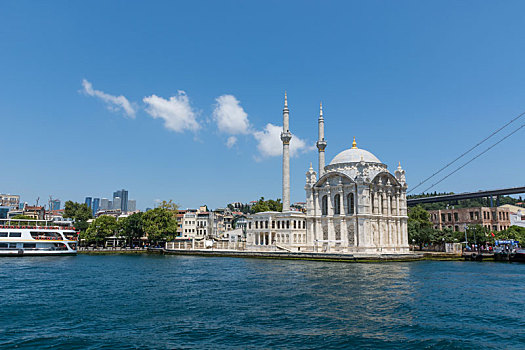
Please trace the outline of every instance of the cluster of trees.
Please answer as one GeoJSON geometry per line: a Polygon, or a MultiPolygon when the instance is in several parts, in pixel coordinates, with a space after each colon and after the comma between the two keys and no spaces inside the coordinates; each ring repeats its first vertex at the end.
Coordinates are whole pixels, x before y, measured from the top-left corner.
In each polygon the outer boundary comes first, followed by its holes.
{"type": "Polygon", "coordinates": [[[256,204],[251,207],[251,211],[250,211],[252,214],[260,212],[269,211],[274,211],[281,212],[283,207],[282,202],[281,204],[281,199],[274,200],[270,199],[271,200],[266,200],[262,196],[257,202],[256,204]]]}
{"type": "Polygon", "coordinates": [[[178,206],[171,201],[164,201],[156,208],[143,213],[136,213],[126,217],[118,219],[112,216],[103,215],[95,219],[89,224],[86,221],[92,218],[91,211],[86,204],[75,203],[70,201],[66,202],[66,208],[64,216],[75,220],[75,225],[80,231],[80,239],[84,239],[89,244],[94,244],[98,245],[103,242],[108,237],[114,236],[119,237],[124,237],[130,246],[134,240],[147,236],[150,243],[156,243],[166,240],[174,239],[177,233],[177,224],[176,215],[178,211],[178,206]],[[85,212],[87,207],[89,214],[85,212]]]}
{"type": "Polygon", "coordinates": [[[228,204],[228,208],[233,211],[237,210],[245,214],[252,214],[265,211],[277,211],[282,212],[282,206],[281,199],[271,200],[266,200],[262,196],[257,202],[257,203],[252,206],[248,204],[241,204],[239,207],[238,205],[234,207],[233,204],[228,204]]]}
{"type": "MultiPolygon", "coordinates": [[[[465,232],[453,231],[452,229],[446,228],[441,231],[433,228],[433,224],[430,220],[430,214],[420,205],[409,209],[408,217],[408,237],[410,243],[415,242],[421,248],[427,244],[457,243],[465,241],[465,232]]],[[[504,231],[494,232],[480,225],[472,225],[467,228],[466,235],[467,241],[471,244],[481,244],[492,243],[496,240],[512,239],[517,240],[521,243],[525,242],[525,228],[516,226],[512,226],[508,229],[504,231]]]]}

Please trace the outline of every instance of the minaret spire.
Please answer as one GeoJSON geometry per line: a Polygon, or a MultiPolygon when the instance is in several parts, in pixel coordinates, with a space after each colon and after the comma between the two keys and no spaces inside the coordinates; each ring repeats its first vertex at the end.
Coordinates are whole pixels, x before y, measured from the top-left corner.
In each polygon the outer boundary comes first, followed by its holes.
{"type": "Polygon", "coordinates": [[[282,186],[283,212],[290,211],[290,170],[289,147],[290,141],[292,136],[289,130],[289,112],[287,100],[287,95],[285,90],[285,98],[283,112],[283,131],[281,134],[281,138],[283,145],[283,150],[282,181],[282,186]]]}
{"type": "Polygon", "coordinates": [[[324,119],[323,115],[322,102],[320,104],[320,112],[318,120],[318,140],[316,144],[317,148],[318,148],[319,158],[319,178],[324,174],[325,160],[325,149],[327,144],[324,138],[324,119]]]}

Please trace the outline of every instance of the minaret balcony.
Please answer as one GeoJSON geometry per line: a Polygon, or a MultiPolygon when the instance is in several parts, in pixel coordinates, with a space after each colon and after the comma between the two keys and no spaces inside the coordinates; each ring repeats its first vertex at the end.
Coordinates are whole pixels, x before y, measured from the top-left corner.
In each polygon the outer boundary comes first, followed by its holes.
{"type": "Polygon", "coordinates": [[[284,145],[285,144],[289,144],[292,137],[292,134],[289,132],[282,132],[281,135],[281,139],[284,145]]]}
{"type": "Polygon", "coordinates": [[[324,140],[318,140],[316,143],[316,145],[319,151],[324,151],[327,145],[327,142],[324,140]]]}

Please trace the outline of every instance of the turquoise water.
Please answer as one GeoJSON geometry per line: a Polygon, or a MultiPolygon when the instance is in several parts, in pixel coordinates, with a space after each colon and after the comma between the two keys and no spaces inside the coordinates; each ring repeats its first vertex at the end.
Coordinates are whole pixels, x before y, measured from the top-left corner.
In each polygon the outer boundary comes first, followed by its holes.
{"type": "Polygon", "coordinates": [[[118,349],[203,348],[294,348],[307,349],[352,348],[525,348],[525,264],[426,261],[407,263],[357,264],[320,262],[145,255],[129,256],[94,256],[80,255],[75,257],[29,257],[0,259],[0,348],[118,349]]]}

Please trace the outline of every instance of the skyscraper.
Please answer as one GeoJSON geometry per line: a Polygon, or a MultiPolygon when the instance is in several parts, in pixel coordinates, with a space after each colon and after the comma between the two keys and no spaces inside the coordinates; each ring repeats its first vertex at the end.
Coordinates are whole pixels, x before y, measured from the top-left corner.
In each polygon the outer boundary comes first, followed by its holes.
{"type": "Polygon", "coordinates": [[[128,191],[124,189],[117,191],[113,193],[113,209],[120,209],[124,212],[128,212],[128,191]],[[120,198],[120,206],[117,207],[115,204],[115,200],[116,196],[120,198]]]}
{"type": "Polygon", "coordinates": [[[109,206],[109,200],[107,198],[103,198],[100,200],[100,204],[99,209],[102,210],[106,210],[110,209],[109,206]]]}
{"type": "Polygon", "coordinates": [[[50,210],[54,211],[59,210],[60,210],[61,205],[61,201],[59,199],[55,199],[50,201],[50,210]]]}
{"type": "Polygon", "coordinates": [[[128,211],[135,211],[136,209],[136,200],[129,200],[128,203],[128,211]]]}
{"type": "Polygon", "coordinates": [[[93,216],[95,216],[96,212],[99,210],[100,198],[95,198],[93,199],[92,212],[93,216]]]}
{"type": "Polygon", "coordinates": [[[123,210],[121,209],[122,207],[122,201],[120,197],[114,197],[113,202],[113,209],[118,209],[123,210]]]}
{"type": "Polygon", "coordinates": [[[92,197],[86,197],[85,200],[85,204],[87,204],[87,206],[91,208],[92,204],[92,197]]]}

